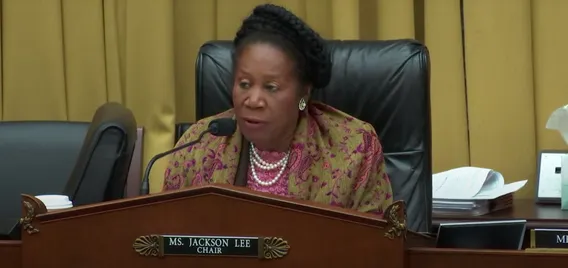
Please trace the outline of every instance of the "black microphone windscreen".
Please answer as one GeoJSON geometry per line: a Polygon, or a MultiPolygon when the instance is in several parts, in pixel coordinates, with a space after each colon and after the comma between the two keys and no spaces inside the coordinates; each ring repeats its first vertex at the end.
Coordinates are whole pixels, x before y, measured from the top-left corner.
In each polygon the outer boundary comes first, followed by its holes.
{"type": "Polygon", "coordinates": [[[234,134],[236,130],[236,122],[234,119],[230,118],[220,118],[212,120],[209,124],[210,134],[217,136],[230,136],[234,134]]]}

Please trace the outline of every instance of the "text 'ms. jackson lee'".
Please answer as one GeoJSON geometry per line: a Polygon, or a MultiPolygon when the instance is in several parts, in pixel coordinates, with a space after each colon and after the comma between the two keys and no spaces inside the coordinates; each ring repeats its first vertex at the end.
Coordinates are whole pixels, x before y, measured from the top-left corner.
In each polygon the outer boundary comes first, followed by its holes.
{"type": "Polygon", "coordinates": [[[242,256],[258,256],[259,245],[257,237],[237,237],[203,236],[172,236],[164,235],[164,253],[170,255],[219,255],[242,256]]]}

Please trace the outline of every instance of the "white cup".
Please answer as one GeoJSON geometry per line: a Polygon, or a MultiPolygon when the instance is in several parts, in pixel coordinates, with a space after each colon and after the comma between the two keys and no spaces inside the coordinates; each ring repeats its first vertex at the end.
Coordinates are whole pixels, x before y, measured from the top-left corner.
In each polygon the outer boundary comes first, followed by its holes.
{"type": "Polygon", "coordinates": [[[37,195],[39,196],[35,196],[44,203],[48,211],[52,211],[64,209],[68,209],[73,207],[73,203],[69,200],[68,196],[64,195],[37,195]]]}

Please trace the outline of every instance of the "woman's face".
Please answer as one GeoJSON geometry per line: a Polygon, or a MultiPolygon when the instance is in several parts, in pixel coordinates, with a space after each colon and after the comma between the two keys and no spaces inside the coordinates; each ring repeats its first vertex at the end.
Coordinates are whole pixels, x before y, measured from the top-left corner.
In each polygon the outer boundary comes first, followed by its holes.
{"type": "Polygon", "coordinates": [[[299,115],[298,104],[301,97],[299,93],[301,86],[297,78],[297,74],[293,60],[279,48],[266,43],[256,43],[243,48],[237,60],[233,89],[233,102],[237,123],[242,134],[257,147],[264,150],[272,150],[283,151],[287,150],[295,129],[299,115]]]}

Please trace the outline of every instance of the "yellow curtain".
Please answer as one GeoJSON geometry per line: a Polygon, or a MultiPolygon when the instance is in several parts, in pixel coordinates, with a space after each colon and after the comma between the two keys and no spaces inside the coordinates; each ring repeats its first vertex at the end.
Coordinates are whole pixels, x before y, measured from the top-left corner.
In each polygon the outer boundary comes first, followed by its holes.
{"type": "MultiPolygon", "coordinates": [[[[432,73],[431,89],[434,172],[469,165],[492,168],[502,172],[508,181],[531,179],[520,196],[533,197],[537,151],[544,149],[567,149],[557,133],[544,129],[548,115],[557,107],[568,103],[568,81],[562,64],[568,61],[562,47],[568,40],[560,29],[568,20],[563,12],[568,9],[568,1],[560,0],[293,0],[59,0],[0,0],[2,12],[0,16],[2,44],[0,82],[0,119],[5,120],[89,120],[97,107],[107,101],[121,102],[134,111],[139,125],[145,127],[144,155],[145,163],[152,155],[172,147],[174,122],[194,122],[194,62],[199,46],[208,40],[232,38],[241,21],[257,3],[271,2],[286,6],[302,17],[325,37],[332,39],[379,39],[414,38],[424,42],[430,48],[432,73]]],[[[166,160],[157,162],[151,176],[151,192],[159,191],[166,160]]]]}

